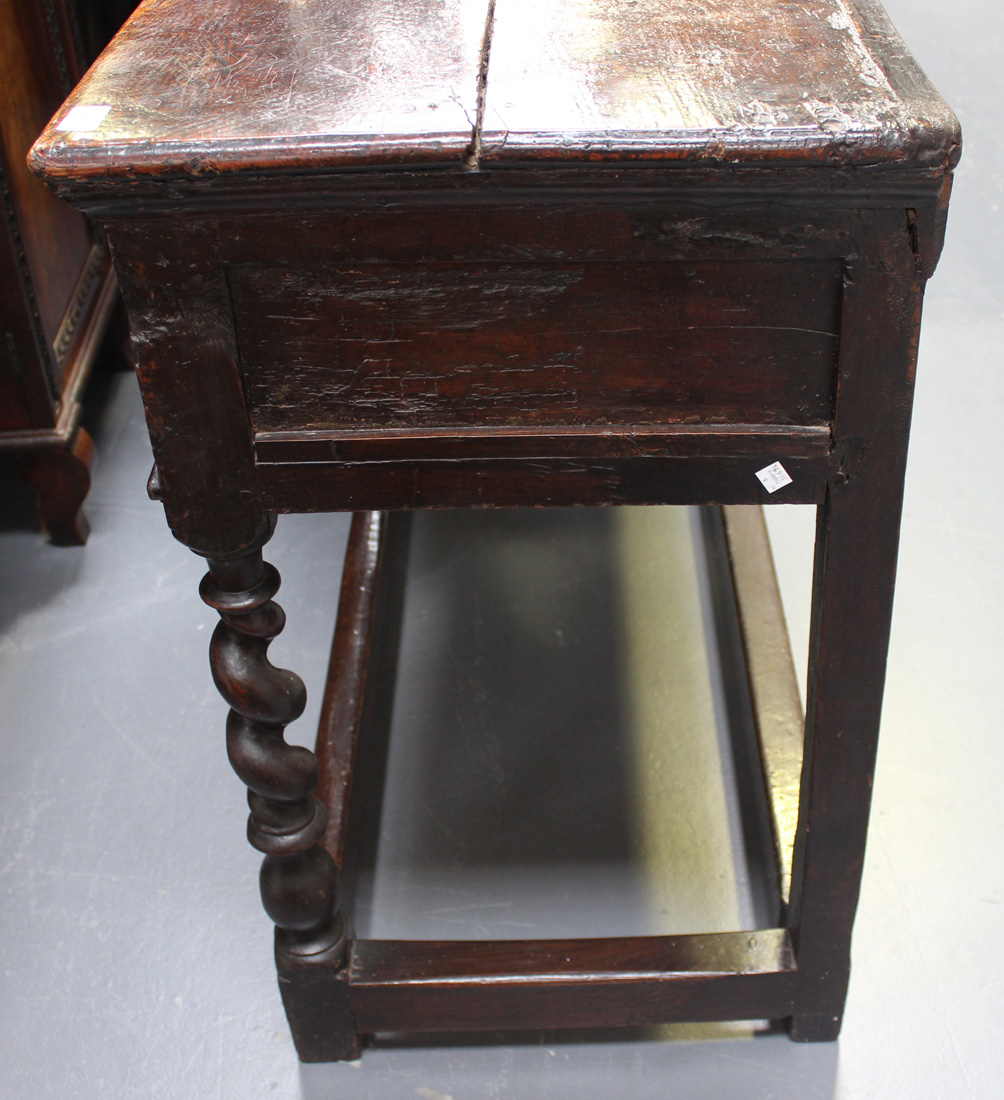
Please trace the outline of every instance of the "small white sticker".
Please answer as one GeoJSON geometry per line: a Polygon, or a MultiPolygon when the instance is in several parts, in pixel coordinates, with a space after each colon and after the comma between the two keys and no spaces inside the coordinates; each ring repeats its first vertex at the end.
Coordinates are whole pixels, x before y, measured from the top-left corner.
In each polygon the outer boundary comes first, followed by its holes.
{"type": "Polygon", "coordinates": [[[110,110],[110,105],[76,105],[57,123],[56,130],[63,131],[86,132],[95,130],[99,127],[110,110]]]}
{"type": "Polygon", "coordinates": [[[756,476],[770,494],[792,483],[792,479],[779,461],[756,472],[756,476]]]}

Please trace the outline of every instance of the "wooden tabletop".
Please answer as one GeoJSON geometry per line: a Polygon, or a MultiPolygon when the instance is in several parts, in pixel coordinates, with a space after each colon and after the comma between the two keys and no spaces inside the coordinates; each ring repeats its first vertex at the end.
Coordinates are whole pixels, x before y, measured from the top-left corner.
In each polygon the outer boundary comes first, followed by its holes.
{"type": "Polygon", "coordinates": [[[958,158],[958,123],[872,0],[426,0],[146,0],[47,129],[33,152],[33,167],[51,180],[128,179],[146,175],[202,176],[264,170],[449,162],[468,167],[537,159],[738,162],[949,167],[958,158]],[[80,129],[65,121],[70,107],[102,107],[80,129]]]}

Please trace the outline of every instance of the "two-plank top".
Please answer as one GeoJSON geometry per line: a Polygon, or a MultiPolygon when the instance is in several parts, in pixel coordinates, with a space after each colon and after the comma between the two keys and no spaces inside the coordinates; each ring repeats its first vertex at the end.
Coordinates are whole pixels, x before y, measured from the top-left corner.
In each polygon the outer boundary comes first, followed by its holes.
{"type": "Polygon", "coordinates": [[[146,0],[43,135],[32,156],[35,169],[53,181],[126,180],[145,175],[213,176],[221,173],[404,163],[474,165],[553,158],[576,161],[633,160],[951,167],[958,153],[958,125],[874,0],[470,0],[193,0],[146,0]],[[92,131],[57,128],[74,104],[109,108],[92,131]]]}

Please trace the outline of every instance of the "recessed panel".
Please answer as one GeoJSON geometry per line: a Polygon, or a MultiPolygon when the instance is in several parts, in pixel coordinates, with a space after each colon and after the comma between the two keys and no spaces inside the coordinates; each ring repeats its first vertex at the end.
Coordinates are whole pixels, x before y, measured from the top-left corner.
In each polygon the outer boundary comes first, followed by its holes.
{"type": "Polygon", "coordinates": [[[774,260],[540,263],[458,262],[332,265],[238,265],[228,271],[251,420],[256,431],[315,429],[705,423],[823,424],[830,419],[838,340],[841,261],[826,259],[778,262],[774,260]]]}

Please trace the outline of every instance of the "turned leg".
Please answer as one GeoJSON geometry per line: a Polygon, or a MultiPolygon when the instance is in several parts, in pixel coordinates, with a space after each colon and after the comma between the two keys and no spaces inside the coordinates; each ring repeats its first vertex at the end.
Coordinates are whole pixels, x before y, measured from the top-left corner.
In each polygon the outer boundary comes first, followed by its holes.
{"type": "Polygon", "coordinates": [[[302,714],[307,699],[304,684],[296,674],[272,666],[266,653],[271,642],[284,628],[285,614],[272,598],[280,586],[279,574],[258,549],[228,560],[212,560],[199,590],[203,600],[219,612],[221,620],[210,642],[210,661],[215,684],[231,708],[227,722],[228,756],[237,774],[249,788],[248,840],[264,855],[260,876],[262,903],[276,926],[276,954],[282,993],[300,1055],[306,1060],[329,1060],[355,1056],[358,1046],[344,983],[320,999],[316,998],[318,972],[343,969],[345,950],[345,922],[338,908],[336,867],[329,853],[319,844],[326,826],[326,808],[312,795],[318,781],[318,762],[310,750],[285,743],[283,728],[302,714]]]}
{"type": "Polygon", "coordinates": [[[91,485],[91,472],[94,456],[94,444],[88,433],[80,427],[70,448],[53,448],[25,453],[19,463],[20,474],[38,493],[38,510],[41,521],[52,542],[60,546],[85,545],[89,534],[89,524],[81,509],[91,485]]]}

